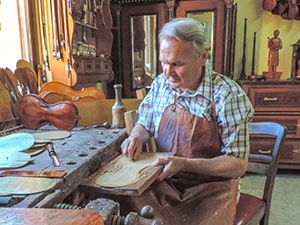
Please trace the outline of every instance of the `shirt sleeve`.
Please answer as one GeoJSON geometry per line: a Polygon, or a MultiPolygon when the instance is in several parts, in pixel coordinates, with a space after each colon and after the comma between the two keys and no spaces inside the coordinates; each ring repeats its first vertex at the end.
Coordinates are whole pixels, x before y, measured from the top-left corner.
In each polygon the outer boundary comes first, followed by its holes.
{"type": "Polygon", "coordinates": [[[137,123],[140,124],[145,127],[145,128],[150,134],[154,134],[155,130],[154,122],[153,109],[153,103],[154,99],[157,94],[157,87],[159,84],[159,75],[153,82],[150,89],[149,93],[147,93],[147,94],[141,103],[138,110],[138,118],[137,123]]]}
{"type": "Polygon", "coordinates": [[[248,125],[251,121],[254,113],[254,110],[251,103],[246,94],[242,91],[238,92],[240,93],[229,94],[224,100],[219,109],[217,113],[220,131],[223,144],[222,152],[225,154],[231,154],[238,158],[244,159],[249,157],[249,136],[248,125]]]}

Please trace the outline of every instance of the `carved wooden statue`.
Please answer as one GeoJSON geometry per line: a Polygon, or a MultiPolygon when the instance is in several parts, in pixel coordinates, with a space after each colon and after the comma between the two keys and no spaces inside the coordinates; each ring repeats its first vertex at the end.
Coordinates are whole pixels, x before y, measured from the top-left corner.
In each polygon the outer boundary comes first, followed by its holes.
{"type": "Polygon", "coordinates": [[[275,30],[273,34],[275,35],[271,38],[267,38],[269,39],[268,41],[269,55],[268,60],[269,72],[276,72],[278,64],[279,64],[279,51],[282,47],[282,42],[280,38],[279,39],[279,34],[280,34],[279,30],[275,30]]]}
{"type": "Polygon", "coordinates": [[[268,71],[263,73],[267,80],[271,80],[275,79],[276,80],[280,79],[282,72],[278,72],[277,69],[278,64],[279,66],[279,51],[282,47],[282,42],[280,38],[279,37],[280,31],[276,29],[273,33],[274,36],[271,38],[268,37],[268,46],[269,50],[268,61],[268,71]]]}

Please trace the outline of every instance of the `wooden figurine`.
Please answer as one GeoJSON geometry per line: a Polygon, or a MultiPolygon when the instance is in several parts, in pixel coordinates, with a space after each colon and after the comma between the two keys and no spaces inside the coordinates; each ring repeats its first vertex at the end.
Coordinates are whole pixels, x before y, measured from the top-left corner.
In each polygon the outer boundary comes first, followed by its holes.
{"type": "Polygon", "coordinates": [[[279,37],[280,32],[277,28],[273,33],[274,36],[271,38],[268,37],[268,46],[269,50],[268,61],[268,72],[263,72],[263,75],[265,75],[267,79],[280,79],[282,72],[278,72],[277,69],[278,64],[279,66],[279,50],[282,49],[282,42],[280,38],[279,37]]]}

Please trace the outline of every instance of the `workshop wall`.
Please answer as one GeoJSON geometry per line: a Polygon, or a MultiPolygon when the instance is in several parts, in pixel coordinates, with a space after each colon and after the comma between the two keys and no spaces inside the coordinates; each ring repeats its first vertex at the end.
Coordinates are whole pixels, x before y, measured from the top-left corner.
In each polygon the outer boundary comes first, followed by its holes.
{"type": "Polygon", "coordinates": [[[244,23],[244,18],[247,18],[248,24],[247,22],[246,55],[246,65],[245,67],[246,75],[250,75],[252,64],[253,40],[254,32],[256,32],[256,45],[255,64],[254,73],[261,75],[263,71],[268,71],[268,46],[267,48],[268,37],[273,37],[273,31],[277,28],[280,32],[279,38],[281,38],[283,47],[279,52],[279,65],[277,70],[283,72],[281,79],[287,79],[291,77],[292,55],[292,44],[296,43],[300,38],[300,20],[290,20],[282,19],[280,15],[275,15],[268,11],[263,11],[262,4],[263,0],[234,0],[238,5],[236,31],[236,40],[234,74],[234,78],[238,79],[240,76],[242,66],[244,23]]]}

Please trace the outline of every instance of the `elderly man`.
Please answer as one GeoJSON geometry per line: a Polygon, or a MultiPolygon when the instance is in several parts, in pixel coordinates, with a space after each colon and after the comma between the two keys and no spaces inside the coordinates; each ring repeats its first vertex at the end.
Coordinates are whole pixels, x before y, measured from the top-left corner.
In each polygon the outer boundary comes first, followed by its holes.
{"type": "Polygon", "coordinates": [[[207,62],[208,54],[205,31],[200,23],[193,19],[187,18],[177,18],[165,24],[159,34],[160,49],[159,56],[164,73],[157,76],[152,84],[151,89],[141,104],[139,110],[139,118],[129,137],[122,144],[122,151],[124,155],[133,160],[137,159],[142,149],[143,144],[153,135],[157,143],[158,151],[165,152],[173,152],[165,159],[159,159],[153,164],[164,166],[159,179],[140,197],[134,197],[129,200],[132,207],[137,210],[144,205],[151,205],[154,209],[157,217],[161,217],[165,225],[233,224],[235,215],[239,178],[246,170],[249,151],[249,143],[248,124],[252,117],[254,112],[251,104],[245,93],[236,82],[225,76],[214,72],[207,62]]]}

